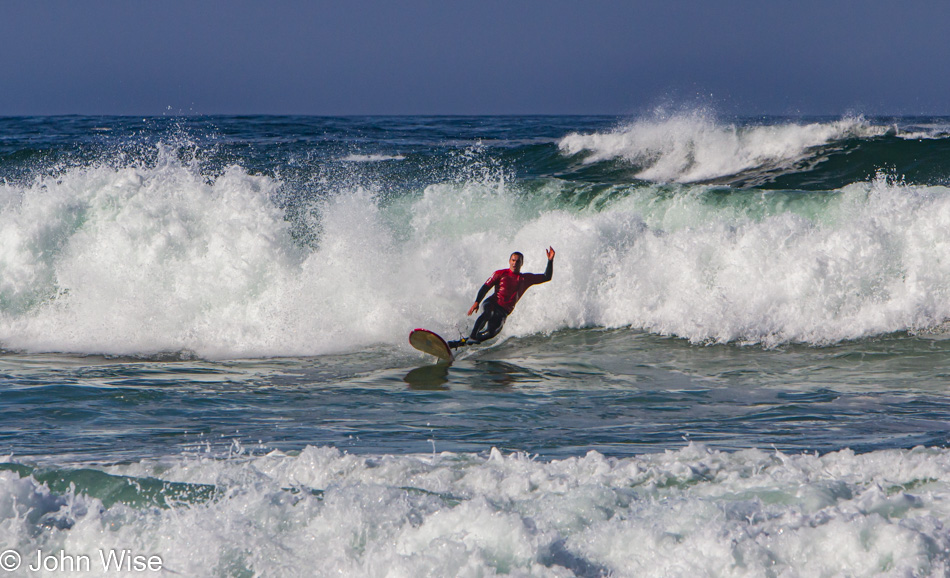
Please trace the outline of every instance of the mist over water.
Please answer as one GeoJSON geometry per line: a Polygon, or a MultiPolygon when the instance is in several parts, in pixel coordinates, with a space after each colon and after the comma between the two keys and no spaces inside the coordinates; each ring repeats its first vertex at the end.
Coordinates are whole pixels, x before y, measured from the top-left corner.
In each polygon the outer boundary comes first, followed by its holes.
{"type": "Polygon", "coordinates": [[[602,117],[392,118],[227,117],[150,119],[77,117],[0,119],[0,456],[0,552],[91,554],[102,548],[161,555],[166,571],[195,576],[423,575],[624,576],[944,576],[948,570],[950,400],[946,396],[950,309],[950,121],[924,118],[724,119],[704,110],[624,119],[602,117]],[[530,288],[493,343],[463,350],[452,365],[436,364],[405,342],[409,330],[424,326],[452,339],[472,326],[465,314],[479,286],[516,249],[526,254],[525,271],[543,272],[547,246],[557,249],[553,282],[530,288]]]}

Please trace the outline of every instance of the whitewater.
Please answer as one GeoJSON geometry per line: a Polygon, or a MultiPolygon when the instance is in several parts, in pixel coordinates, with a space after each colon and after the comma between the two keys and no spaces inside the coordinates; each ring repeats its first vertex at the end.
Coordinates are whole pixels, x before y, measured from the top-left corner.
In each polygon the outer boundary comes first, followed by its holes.
{"type": "Polygon", "coordinates": [[[301,117],[0,118],[0,388],[0,566],[14,575],[82,575],[81,571],[27,567],[40,553],[97,560],[99,550],[160,557],[163,572],[200,576],[698,576],[947,576],[950,417],[945,366],[950,359],[949,121],[938,118],[721,118],[708,110],[623,117],[415,117],[342,119],[301,117]],[[408,331],[424,326],[452,339],[469,330],[466,312],[480,284],[516,250],[525,253],[525,271],[541,271],[549,244],[557,250],[553,281],[529,290],[494,343],[466,351],[450,366],[436,364],[407,344],[408,331]]]}
{"type": "Polygon", "coordinates": [[[315,355],[345,351],[379,343],[399,343],[405,328],[416,322],[440,330],[510,246],[527,250],[527,266],[543,269],[543,248],[554,230],[561,248],[556,296],[549,287],[536,289],[546,297],[528,302],[510,324],[511,335],[521,336],[567,328],[630,327],[701,343],[822,344],[938,325],[950,316],[946,230],[950,224],[950,203],[944,186],[909,185],[883,175],[830,192],[804,193],[723,192],[706,186],[611,185],[591,204],[553,202],[566,194],[563,182],[542,182],[529,191],[500,175],[487,174],[483,180],[430,184],[396,199],[357,185],[308,202],[312,245],[300,245],[275,198],[282,182],[232,165],[211,178],[163,153],[154,166],[74,168],[24,184],[5,184],[0,190],[2,227],[0,340],[10,349],[130,355],[182,350],[213,358],[315,355]]]}

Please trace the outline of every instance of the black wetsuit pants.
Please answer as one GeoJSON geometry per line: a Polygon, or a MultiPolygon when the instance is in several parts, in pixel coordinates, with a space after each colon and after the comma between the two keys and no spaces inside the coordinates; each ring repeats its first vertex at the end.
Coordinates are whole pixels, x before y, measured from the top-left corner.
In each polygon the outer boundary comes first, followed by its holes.
{"type": "Polygon", "coordinates": [[[496,303],[492,298],[483,302],[484,309],[482,313],[476,320],[471,333],[469,340],[476,343],[490,339],[496,336],[501,330],[507,317],[508,312],[496,303]]]}
{"type": "Polygon", "coordinates": [[[497,304],[493,299],[489,298],[482,303],[482,313],[476,320],[469,338],[457,341],[452,341],[448,342],[449,348],[455,348],[466,345],[479,343],[492,338],[496,336],[501,330],[507,317],[508,312],[497,304]]]}

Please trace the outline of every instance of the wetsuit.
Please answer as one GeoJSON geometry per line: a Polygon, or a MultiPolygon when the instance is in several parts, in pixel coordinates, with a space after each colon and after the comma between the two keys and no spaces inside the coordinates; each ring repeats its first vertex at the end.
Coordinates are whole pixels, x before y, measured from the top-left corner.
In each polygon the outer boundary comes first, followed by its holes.
{"type": "Polygon", "coordinates": [[[515,273],[508,269],[496,270],[479,290],[475,302],[481,302],[483,310],[480,316],[476,320],[469,338],[456,341],[448,342],[449,347],[456,348],[464,345],[478,343],[494,337],[500,332],[507,317],[514,309],[517,302],[530,286],[551,281],[553,274],[553,259],[549,259],[544,274],[522,273],[515,273]],[[492,287],[496,291],[488,299],[482,300],[492,287]]]}

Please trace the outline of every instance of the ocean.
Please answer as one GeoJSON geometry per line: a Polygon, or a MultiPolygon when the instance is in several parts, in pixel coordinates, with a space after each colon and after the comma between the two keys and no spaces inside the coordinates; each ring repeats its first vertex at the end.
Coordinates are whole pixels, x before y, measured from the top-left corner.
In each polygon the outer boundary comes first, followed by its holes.
{"type": "Polygon", "coordinates": [[[468,576],[645,577],[949,576],[950,558],[950,118],[729,117],[700,108],[637,116],[383,117],[0,117],[0,574],[15,576],[468,576]],[[525,253],[524,271],[543,272],[548,245],[556,250],[553,281],[528,289],[498,337],[442,364],[408,346],[408,332],[422,326],[454,340],[474,321],[465,315],[481,283],[516,250],[525,253]]]}

